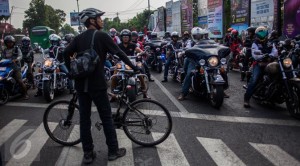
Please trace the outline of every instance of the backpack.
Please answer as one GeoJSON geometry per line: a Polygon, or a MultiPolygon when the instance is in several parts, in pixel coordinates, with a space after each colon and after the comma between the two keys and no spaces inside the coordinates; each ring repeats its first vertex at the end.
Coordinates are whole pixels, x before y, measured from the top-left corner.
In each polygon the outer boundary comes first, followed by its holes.
{"type": "Polygon", "coordinates": [[[94,49],[93,50],[94,42],[94,38],[97,31],[97,29],[93,34],[91,45],[90,49],[88,49],[79,53],[72,58],[71,57],[70,67],[70,71],[69,73],[71,78],[78,79],[84,79],[88,77],[95,71],[96,67],[100,60],[98,55],[94,49]]]}

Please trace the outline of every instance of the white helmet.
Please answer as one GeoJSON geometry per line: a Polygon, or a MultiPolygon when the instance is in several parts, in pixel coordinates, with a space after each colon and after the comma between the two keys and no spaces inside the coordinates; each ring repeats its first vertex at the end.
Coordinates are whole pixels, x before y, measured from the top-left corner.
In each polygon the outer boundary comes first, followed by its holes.
{"type": "Polygon", "coordinates": [[[203,29],[203,32],[202,32],[205,36],[205,34],[209,34],[209,31],[207,29],[203,29]]]}
{"type": "Polygon", "coordinates": [[[94,8],[88,8],[86,9],[85,9],[79,13],[80,22],[83,23],[84,23],[90,18],[96,18],[98,16],[102,16],[105,12],[99,10],[94,8]]]}
{"type": "Polygon", "coordinates": [[[203,29],[199,27],[194,27],[191,31],[192,38],[194,42],[199,42],[203,37],[203,29]]]}
{"type": "Polygon", "coordinates": [[[51,34],[49,37],[49,40],[52,41],[60,41],[61,39],[61,37],[55,34],[51,34]]]}
{"type": "Polygon", "coordinates": [[[177,31],[173,31],[171,34],[171,37],[179,37],[179,33],[177,31]]]}

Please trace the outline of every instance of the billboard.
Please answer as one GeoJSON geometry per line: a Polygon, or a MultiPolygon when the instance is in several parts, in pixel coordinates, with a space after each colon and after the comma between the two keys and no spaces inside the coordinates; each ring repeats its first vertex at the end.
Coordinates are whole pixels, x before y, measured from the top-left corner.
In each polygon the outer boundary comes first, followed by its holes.
{"type": "Polygon", "coordinates": [[[177,31],[181,36],[181,31],[182,33],[181,28],[181,5],[180,1],[177,1],[173,3],[172,6],[172,23],[173,31],[177,31]]]}
{"type": "Polygon", "coordinates": [[[231,27],[239,31],[239,33],[246,30],[249,26],[249,1],[251,0],[231,0],[231,27]]]}
{"type": "Polygon", "coordinates": [[[170,2],[166,2],[166,31],[172,32],[173,31],[172,24],[172,5],[173,1],[168,1],[170,2]]]}
{"type": "Polygon", "coordinates": [[[193,0],[181,0],[181,10],[182,28],[181,30],[182,32],[186,31],[190,32],[193,27],[193,0]]]}
{"type": "Polygon", "coordinates": [[[198,0],[198,23],[199,27],[203,28],[207,28],[207,12],[208,14],[207,5],[207,0],[198,0]]]}
{"type": "Polygon", "coordinates": [[[270,31],[273,29],[274,17],[274,1],[272,0],[251,0],[251,26],[255,26],[257,27],[263,25],[263,26],[267,26],[270,31]]]}
{"type": "Polygon", "coordinates": [[[70,12],[70,21],[71,21],[70,25],[73,26],[79,26],[78,12],[70,12]]]}
{"type": "Polygon", "coordinates": [[[300,34],[300,1],[298,0],[285,0],[284,5],[284,27],[283,31],[285,35],[286,35],[290,38],[292,38],[299,34],[300,34]]]}
{"type": "Polygon", "coordinates": [[[207,20],[208,24],[208,28],[210,32],[209,35],[210,38],[222,38],[223,34],[223,17],[223,1],[221,0],[208,0],[208,16],[207,20]]]}
{"type": "Polygon", "coordinates": [[[9,1],[7,0],[0,0],[0,16],[10,16],[9,1]]]}

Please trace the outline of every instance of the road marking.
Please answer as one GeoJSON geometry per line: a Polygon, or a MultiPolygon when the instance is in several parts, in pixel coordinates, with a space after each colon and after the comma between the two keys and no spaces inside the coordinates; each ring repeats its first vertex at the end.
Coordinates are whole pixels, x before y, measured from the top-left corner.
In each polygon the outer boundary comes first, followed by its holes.
{"type": "MultiPolygon", "coordinates": [[[[18,151],[12,151],[11,153],[13,152],[12,157],[7,164],[7,166],[24,165],[31,165],[32,162],[36,160],[36,161],[40,161],[40,158],[37,158],[38,155],[48,139],[48,136],[45,131],[43,123],[31,134],[31,135],[28,139],[20,141],[24,141],[22,147],[17,150],[18,151]]],[[[53,131],[57,125],[57,123],[49,123],[49,127],[51,131],[53,131]]],[[[15,147],[16,146],[21,142],[16,142],[16,143],[15,147]]]]}
{"type": "Polygon", "coordinates": [[[28,121],[26,120],[15,119],[12,121],[0,130],[0,148],[4,142],[5,143],[16,131],[17,131],[28,121]]]}
{"type": "Polygon", "coordinates": [[[154,77],[152,78],[156,81],[155,82],[168,97],[179,110],[180,112],[185,113],[189,113],[184,106],[180,103],[178,101],[163,85],[154,77]]]}
{"type": "MultiPolygon", "coordinates": [[[[290,120],[272,119],[264,118],[244,117],[230,116],[210,115],[206,114],[190,113],[175,112],[171,111],[170,113],[172,117],[179,118],[184,118],[201,120],[214,121],[223,122],[240,123],[261,124],[267,125],[288,126],[293,126],[300,127],[300,122],[296,120],[290,120]]],[[[27,103],[11,102],[4,105],[7,106],[21,107],[40,108],[44,108],[48,107],[49,104],[31,103],[27,103]]],[[[161,111],[154,110],[150,110],[146,112],[148,113],[148,115],[164,116],[163,112],[161,111]]],[[[92,107],[92,111],[96,111],[96,107],[92,107]]],[[[112,108],[113,113],[116,109],[117,108],[112,108]]]]}
{"type": "Polygon", "coordinates": [[[117,159],[119,160],[112,161],[108,161],[108,162],[107,166],[123,166],[127,165],[130,166],[134,165],[134,160],[132,147],[132,143],[126,135],[123,130],[117,129],[116,132],[117,132],[117,136],[119,145],[119,147],[123,147],[126,148],[126,155],[124,157],[117,159]]]}
{"type": "MultiPolygon", "coordinates": [[[[81,165],[83,157],[83,153],[84,155],[82,148],[82,144],[80,143],[76,145],[71,147],[64,147],[55,165],[58,166],[73,165],[71,166],[81,165]]],[[[73,140],[74,137],[78,137],[79,131],[79,125],[75,125],[69,137],[68,141],[73,140]]]]}
{"type": "Polygon", "coordinates": [[[198,140],[209,154],[216,164],[222,166],[246,166],[236,155],[233,151],[230,150],[230,149],[222,140],[218,139],[214,139],[201,137],[197,137],[198,140]]]}
{"type": "MultiPolygon", "coordinates": [[[[160,144],[156,146],[157,150],[161,163],[162,166],[189,166],[189,164],[176,139],[174,135],[175,134],[170,134],[168,138],[163,142],[160,144]]],[[[161,133],[157,133],[153,132],[152,134],[153,138],[157,140],[158,139],[162,137],[164,135],[161,133]]]]}
{"type": "Polygon", "coordinates": [[[276,145],[266,144],[250,143],[250,145],[256,149],[258,151],[273,164],[276,166],[283,166],[287,165],[292,166],[300,166],[300,163],[295,158],[291,156],[279,147],[276,145]]]}

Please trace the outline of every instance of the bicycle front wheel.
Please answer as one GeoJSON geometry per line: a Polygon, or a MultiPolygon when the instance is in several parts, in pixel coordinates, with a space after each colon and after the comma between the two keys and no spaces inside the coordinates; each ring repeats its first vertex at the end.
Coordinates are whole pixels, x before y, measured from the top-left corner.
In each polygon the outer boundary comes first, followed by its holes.
{"type": "Polygon", "coordinates": [[[141,99],[143,100],[138,100],[130,104],[130,106],[124,111],[123,118],[123,128],[125,133],[128,137],[130,139],[134,142],[140,145],[145,146],[154,146],[159,144],[165,140],[169,135],[172,129],[172,120],[171,116],[169,112],[163,105],[158,102],[154,100],[148,99],[141,99]]]}
{"type": "Polygon", "coordinates": [[[71,104],[71,102],[66,100],[60,100],[62,101],[57,101],[49,105],[45,111],[43,119],[44,127],[47,133],[51,139],[60,144],[66,146],[72,146],[77,144],[81,142],[80,137],[80,132],[79,125],[80,121],[79,118],[79,106],[76,104],[71,104]],[[51,124],[57,124],[57,128],[53,131],[50,130],[49,126],[53,125],[51,124]]]}

